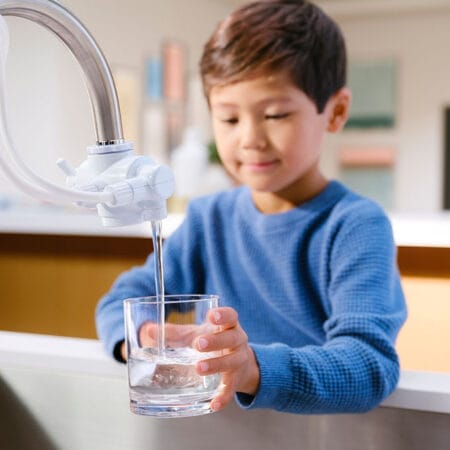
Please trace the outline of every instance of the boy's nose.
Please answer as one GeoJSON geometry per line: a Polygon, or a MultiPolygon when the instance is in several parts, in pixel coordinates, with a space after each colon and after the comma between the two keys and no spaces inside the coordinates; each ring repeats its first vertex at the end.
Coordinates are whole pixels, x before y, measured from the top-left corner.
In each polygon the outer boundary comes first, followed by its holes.
{"type": "Polygon", "coordinates": [[[242,128],[241,145],[244,150],[261,150],[265,148],[266,144],[266,139],[264,131],[261,126],[251,121],[245,123],[242,128]]]}

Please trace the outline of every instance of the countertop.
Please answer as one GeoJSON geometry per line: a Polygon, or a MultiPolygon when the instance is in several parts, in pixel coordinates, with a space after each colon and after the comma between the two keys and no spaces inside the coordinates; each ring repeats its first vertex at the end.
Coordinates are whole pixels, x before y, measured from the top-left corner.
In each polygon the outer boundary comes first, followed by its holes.
{"type": "MultiPolygon", "coordinates": [[[[49,206],[30,206],[26,207],[11,207],[0,209],[0,233],[48,235],[99,236],[138,237],[147,238],[151,237],[151,230],[149,224],[145,224],[122,227],[103,227],[95,212],[70,208],[60,208],[49,206]]],[[[393,228],[394,238],[398,246],[413,247],[437,247],[450,248],[450,212],[416,214],[394,213],[389,214],[393,228]]],[[[163,236],[167,237],[178,227],[184,218],[184,214],[170,214],[163,222],[163,236]]]]}
{"type": "MultiPolygon", "coordinates": [[[[151,238],[151,226],[147,223],[121,227],[104,227],[95,211],[85,210],[78,210],[74,208],[61,208],[48,206],[40,207],[12,207],[0,210],[0,233],[21,234],[52,235],[83,236],[139,237],[146,238],[151,238]]],[[[164,238],[170,235],[182,222],[185,214],[169,214],[168,218],[164,220],[162,230],[164,238]]]]}
{"type": "MultiPolygon", "coordinates": [[[[110,378],[122,378],[126,384],[126,366],[116,362],[107,356],[98,340],[0,331],[0,366],[30,369],[43,369],[55,372],[69,372],[73,375],[83,375],[100,376],[110,378]]],[[[396,408],[443,413],[450,413],[450,374],[402,370],[397,389],[383,402],[382,406],[396,408]]]]}

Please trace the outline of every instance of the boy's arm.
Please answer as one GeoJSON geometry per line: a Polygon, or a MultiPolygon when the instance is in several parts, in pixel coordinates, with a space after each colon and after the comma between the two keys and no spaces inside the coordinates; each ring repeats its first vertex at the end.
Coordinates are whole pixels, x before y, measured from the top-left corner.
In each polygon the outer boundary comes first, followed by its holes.
{"type": "Polygon", "coordinates": [[[394,346],[396,336],[405,319],[406,309],[396,266],[395,247],[392,241],[390,226],[386,218],[351,228],[337,240],[330,254],[330,280],[328,285],[331,313],[324,325],[326,340],[323,346],[313,345],[300,348],[292,348],[284,344],[262,345],[252,345],[260,370],[260,383],[258,392],[255,397],[237,394],[237,399],[243,407],[272,408],[286,412],[305,413],[362,412],[377,406],[396,386],[399,374],[399,362],[394,346]]]}

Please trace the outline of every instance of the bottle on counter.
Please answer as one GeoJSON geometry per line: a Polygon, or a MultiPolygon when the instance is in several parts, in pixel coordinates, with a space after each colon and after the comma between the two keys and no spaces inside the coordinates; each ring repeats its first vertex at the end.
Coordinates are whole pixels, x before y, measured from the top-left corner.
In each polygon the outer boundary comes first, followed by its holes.
{"type": "Polygon", "coordinates": [[[205,193],[205,184],[208,174],[208,150],[206,145],[202,140],[198,129],[194,127],[188,127],[184,130],[181,144],[172,151],[170,160],[170,164],[174,174],[175,182],[175,191],[171,200],[170,209],[175,212],[180,212],[184,211],[190,199],[205,193]]]}

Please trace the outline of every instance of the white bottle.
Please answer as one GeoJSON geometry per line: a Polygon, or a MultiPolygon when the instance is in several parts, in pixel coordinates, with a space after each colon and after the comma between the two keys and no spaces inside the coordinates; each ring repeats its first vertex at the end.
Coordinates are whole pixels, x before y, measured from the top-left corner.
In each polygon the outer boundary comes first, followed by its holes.
{"type": "Polygon", "coordinates": [[[208,150],[206,145],[202,140],[199,131],[194,127],[189,127],[184,130],[181,144],[173,150],[171,157],[171,166],[174,174],[175,182],[175,196],[183,205],[178,205],[177,209],[183,208],[189,200],[195,197],[206,193],[205,187],[208,174],[208,150]]]}

